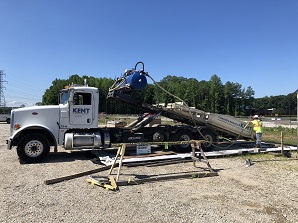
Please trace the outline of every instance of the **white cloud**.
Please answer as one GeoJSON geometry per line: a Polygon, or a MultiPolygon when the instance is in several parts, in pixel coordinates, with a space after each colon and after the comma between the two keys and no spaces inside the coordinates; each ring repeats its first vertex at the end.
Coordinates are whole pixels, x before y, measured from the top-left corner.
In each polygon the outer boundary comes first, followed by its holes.
{"type": "Polygon", "coordinates": [[[10,101],[12,102],[8,102],[5,104],[10,104],[14,105],[18,103],[17,101],[10,101]]]}

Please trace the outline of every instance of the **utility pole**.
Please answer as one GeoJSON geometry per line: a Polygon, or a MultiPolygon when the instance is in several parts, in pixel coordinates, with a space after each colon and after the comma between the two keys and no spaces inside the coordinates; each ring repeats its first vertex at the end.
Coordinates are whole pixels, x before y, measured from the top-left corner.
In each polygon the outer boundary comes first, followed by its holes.
{"type": "Polygon", "coordinates": [[[0,70],[0,107],[6,107],[6,104],[4,95],[4,91],[3,91],[5,88],[3,85],[4,82],[8,83],[6,82],[8,81],[4,81],[3,78],[3,77],[7,75],[3,73],[5,72],[2,70],[0,70]]]}

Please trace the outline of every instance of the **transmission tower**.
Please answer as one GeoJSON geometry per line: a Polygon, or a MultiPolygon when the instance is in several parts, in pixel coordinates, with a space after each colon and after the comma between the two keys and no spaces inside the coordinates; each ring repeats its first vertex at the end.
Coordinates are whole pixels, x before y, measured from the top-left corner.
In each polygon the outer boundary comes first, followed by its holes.
{"type": "Polygon", "coordinates": [[[4,91],[3,91],[5,88],[3,85],[4,82],[6,82],[8,81],[4,81],[3,78],[3,77],[7,75],[5,75],[3,70],[0,70],[0,107],[6,107],[5,97],[4,96],[4,91]]]}

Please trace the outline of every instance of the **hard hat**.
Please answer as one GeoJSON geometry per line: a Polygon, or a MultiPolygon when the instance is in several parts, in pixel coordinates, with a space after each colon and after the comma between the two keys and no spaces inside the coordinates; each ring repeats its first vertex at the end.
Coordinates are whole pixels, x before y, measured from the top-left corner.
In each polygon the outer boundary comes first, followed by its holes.
{"type": "Polygon", "coordinates": [[[258,115],[254,115],[253,117],[254,119],[258,119],[259,118],[258,115]]]}

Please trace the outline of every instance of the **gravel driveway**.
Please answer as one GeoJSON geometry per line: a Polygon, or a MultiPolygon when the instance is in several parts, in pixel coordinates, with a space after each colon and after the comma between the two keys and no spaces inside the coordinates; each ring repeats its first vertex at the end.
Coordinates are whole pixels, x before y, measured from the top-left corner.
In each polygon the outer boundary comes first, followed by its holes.
{"type": "MultiPolygon", "coordinates": [[[[37,164],[20,164],[15,148],[10,151],[6,149],[6,139],[9,133],[9,125],[0,123],[0,130],[0,190],[1,194],[0,215],[0,222],[121,222],[162,222],[166,223],[185,222],[298,222],[298,160],[280,157],[262,156],[256,155],[252,156],[253,166],[245,167],[246,156],[209,159],[211,166],[218,171],[219,176],[193,179],[178,179],[169,181],[149,183],[132,186],[123,186],[116,192],[86,183],[87,176],[51,185],[45,185],[44,180],[50,179],[93,169],[101,167],[92,162],[81,153],[67,153],[51,154],[45,162],[37,164]]],[[[193,167],[191,162],[157,167],[122,167],[121,181],[132,175],[145,175],[162,174],[176,172],[202,171],[202,169],[193,167]]],[[[92,176],[107,176],[108,170],[92,176]]],[[[198,163],[197,167],[206,167],[205,163],[198,163]]],[[[293,157],[298,155],[294,152],[293,157]]]]}

